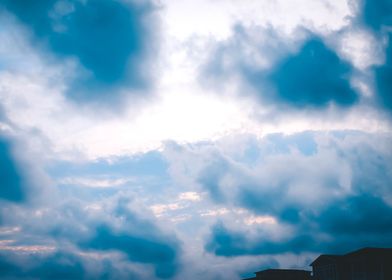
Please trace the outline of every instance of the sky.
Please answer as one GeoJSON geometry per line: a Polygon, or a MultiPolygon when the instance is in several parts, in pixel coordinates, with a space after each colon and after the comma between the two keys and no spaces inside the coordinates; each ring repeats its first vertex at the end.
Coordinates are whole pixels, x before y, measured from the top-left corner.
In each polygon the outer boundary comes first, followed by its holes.
{"type": "Polygon", "coordinates": [[[2,279],[155,279],[224,280],[251,276],[254,271],[270,268],[310,269],[309,264],[321,253],[344,253],[363,247],[392,247],[392,0],[386,0],[99,0],[0,0],[0,275],[2,279]]]}

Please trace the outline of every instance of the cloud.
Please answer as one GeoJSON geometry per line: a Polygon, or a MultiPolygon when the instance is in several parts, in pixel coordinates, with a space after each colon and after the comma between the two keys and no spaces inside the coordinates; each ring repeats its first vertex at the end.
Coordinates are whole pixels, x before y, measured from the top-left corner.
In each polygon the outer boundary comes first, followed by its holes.
{"type": "Polygon", "coordinates": [[[274,236],[263,233],[258,233],[254,237],[250,232],[245,229],[235,230],[227,228],[224,224],[220,223],[215,224],[212,228],[205,245],[206,250],[218,256],[231,257],[245,255],[265,255],[286,253],[323,252],[342,252],[360,247],[373,246],[387,247],[392,245],[390,240],[387,236],[392,233],[392,222],[388,218],[392,212],[392,207],[388,205],[381,199],[368,194],[349,196],[334,202],[326,209],[316,214],[311,211],[305,210],[305,216],[302,210],[302,218],[296,221],[293,232],[287,237],[277,240],[274,236]]]}
{"type": "MultiPolygon", "coordinates": [[[[350,84],[349,78],[352,70],[350,64],[340,59],[338,55],[324,44],[320,38],[310,38],[301,48],[299,52],[288,57],[279,62],[267,76],[277,91],[272,97],[272,99],[285,102],[295,107],[304,107],[309,106],[322,107],[327,105],[331,102],[343,106],[353,105],[358,100],[358,96],[350,84]]],[[[257,77],[252,77],[251,82],[257,86],[257,77]]],[[[267,96],[267,99],[271,97],[267,96]]]]}
{"type": "Polygon", "coordinates": [[[154,264],[156,269],[156,276],[160,278],[167,278],[171,277],[176,273],[177,267],[176,261],[178,249],[176,245],[171,244],[159,237],[153,239],[143,236],[136,236],[124,233],[116,233],[104,226],[96,228],[96,235],[91,240],[84,242],[82,246],[89,249],[104,250],[118,250],[126,253],[131,261],[154,264]]]}
{"type": "Polygon", "coordinates": [[[317,253],[332,253],[364,246],[390,246],[392,195],[392,143],[390,119],[379,108],[389,106],[390,45],[385,39],[389,36],[386,15],[371,27],[363,28],[371,20],[352,21],[347,1],[268,0],[220,1],[159,1],[117,0],[44,0],[36,3],[6,0],[1,2],[0,29],[0,129],[13,137],[0,137],[0,175],[12,182],[0,190],[0,268],[8,278],[168,279],[236,279],[244,272],[267,267],[306,267],[317,253]],[[374,75],[375,95],[371,93],[371,71],[374,75]],[[381,61],[383,47],[387,47],[385,62],[381,61]],[[108,110],[94,106],[89,102],[97,102],[108,110]],[[150,70],[160,74],[149,79],[150,70]],[[162,23],[162,30],[157,27],[158,16],[162,23]],[[139,100],[136,95],[149,96],[139,100]]]}
{"type": "Polygon", "coordinates": [[[180,193],[178,198],[179,200],[192,201],[200,201],[201,199],[201,195],[196,192],[183,192],[185,193],[180,193]]]}
{"type": "Polygon", "coordinates": [[[227,163],[224,159],[218,157],[213,159],[213,161],[208,164],[200,173],[198,177],[198,182],[204,186],[208,192],[210,196],[215,202],[220,203],[225,201],[225,196],[221,188],[220,183],[221,178],[229,171],[227,163]]]}
{"type": "Polygon", "coordinates": [[[336,201],[333,205],[316,218],[320,219],[320,227],[327,232],[334,234],[361,235],[368,237],[372,235],[380,236],[392,233],[392,222],[388,218],[392,213],[392,209],[391,205],[386,204],[382,198],[373,196],[367,193],[348,197],[341,201],[336,201]]]}
{"type": "Polygon", "coordinates": [[[392,111],[392,82],[391,84],[392,75],[392,1],[388,0],[373,1],[367,0],[363,0],[358,3],[360,3],[359,22],[371,30],[378,39],[380,45],[385,46],[385,58],[383,62],[378,65],[374,65],[371,69],[374,75],[374,88],[376,97],[376,101],[379,106],[390,112],[392,111]]]}
{"type": "Polygon", "coordinates": [[[63,252],[57,252],[48,256],[38,256],[38,260],[33,261],[23,256],[19,256],[15,254],[12,254],[8,257],[3,254],[0,255],[0,265],[3,277],[9,277],[11,278],[16,277],[20,278],[33,277],[37,277],[40,279],[82,279],[85,277],[86,273],[82,263],[81,259],[74,255],[63,252]]]}
{"type": "Polygon", "coordinates": [[[151,221],[145,218],[139,213],[134,212],[129,209],[127,199],[121,198],[113,208],[113,215],[122,223],[120,227],[111,221],[106,224],[99,221],[94,222],[95,228],[89,234],[79,241],[79,246],[84,249],[102,251],[118,251],[124,253],[128,258],[132,262],[150,264],[154,266],[155,270],[155,275],[159,278],[169,278],[174,276],[178,272],[180,247],[176,237],[165,233],[155,224],[151,221]]]}
{"type": "Polygon", "coordinates": [[[37,251],[33,253],[26,253],[15,251],[4,251],[0,252],[0,265],[2,276],[6,279],[29,279],[31,278],[44,279],[122,279],[130,277],[134,279],[151,279],[151,275],[142,271],[138,268],[127,265],[122,259],[115,255],[103,255],[101,256],[68,249],[57,249],[50,253],[37,251]]]}
{"type": "MultiPolygon", "coordinates": [[[[98,174],[135,177],[135,181],[124,187],[94,190],[87,188],[91,195],[85,195],[83,186],[74,186],[74,191],[70,192],[62,186],[46,196],[47,201],[34,207],[18,205],[1,210],[5,228],[0,239],[16,239],[14,249],[54,247],[56,252],[69,251],[78,257],[56,261],[64,265],[76,258],[86,277],[133,277],[137,279],[175,278],[197,279],[188,275],[200,275],[197,270],[201,270],[205,279],[219,279],[217,271],[226,268],[233,279],[253,262],[265,263],[271,256],[283,267],[284,256],[293,253],[304,259],[311,254],[355,248],[364,245],[389,245],[383,233],[391,230],[388,219],[374,219],[375,215],[389,214],[391,201],[390,188],[392,156],[390,149],[391,134],[370,134],[356,131],[308,132],[293,135],[275,134],[260,138],[253,137],[232,143],[229,138],[186,145],[170,143],[164,150],[138,156],[95,161],[77,165],[70,163],[52,166],[51,174],[55,178],[67,177],[73,174],[81,178],[98,174]],[[155,179],[164,178],[164,184],[154,184],[141,178],[155,174],[161,174],[155,179]],[[150,209],[155,205],[161,210],[173,209],[156,219],[150,209]],[[220,190],[217,198],[211,188],[220,190]],[[93,266],[102,268],[95,275],[93,266]],[[350,225],[347,230],[342,229],[341,224],[350,225]],[[92,261],[90,256],[97,256],[100,260],[92,261]],[[179,214],[188,217],[181,221],[179,214]],[[369,226],[361,226],[366,220],[369,226]]],[[[9,263],[19,268],[19,261],[11,259],[9,263]]],[[[9,275],[17,275],[15,271],[10,268],[9,275]]],[[[26,273],[32,275],[32,269],[26,268],[26,273]]],[[[31,267],[39,266],[31,262],[31,267]]],[[[42,257],[39,262],[46,263],[42,257]]]]}
{"type": "Polygon", "coordinates": [[[4,1],[3,5],[31,30],[40,43],[47,44],[50,50],[60,59],[75,58],[85,70],[80,72],[75,77],[74,85],[67,92],[67,96],[77,101],[87,101],[103,99],[111,100],[120,93],[115,91],[115,86],[126,85],[135,89],[145,85],[145,79],[143,71],[143,67],[146,62],[146,53],[152,39],[150,27],[146,25],[146,19],[150,16],[151,6],[146,4],[139,4],[132,2],[89,0],[90,1],[43,0],[39,4],[16,0],[18,1],[4,1]]]}
{"type": "Polygon", "coordinates": [[[244,255],[266,255],[286,253],[288,252],[295,253],[305,252],[311,250],[317,251],[319,249],[310,235],[297,235],[288,240],[273,241],[269,236],[264,237],[260,236],[253,240],[248,238],[246,232],[237,232],[229,230],[222,224],[217,223],[212,229],[210,239],[206,242],[206,250],[215,254],[215,255],[229,257],[244,255]]]}
{"type": "Polygon", "coordinates": [[[213,1],[201,0],[196,3],[190,0],[186,0],[179,3],[176,1],[170,0],[165,2],[165,19],[168,31],[173,38],[185,41],[191,37],[208,37],[213,38],[219,41],[226,39],[232,35],[231,27],[239,23],[245,26],[271,26],[279,29],[288,34],[300,26],[304,26],[311,27],[317,30],[327,32],[336,31],[348,24],[347,17],[350,13],[349,5],[349,1],[320,1],[318,0],[310,2],[302,0],[294,0],[290,2],[280,0],[270,1],[272,0],[263,1],[245,0],[240,2],[236,1],[213,1]],[[200,17],[205,20],[200,22],[200,17]],[[179,26],[178,22],[182,22],[179,26]]]}
{"type": "Polygon", "coordinates": [[[377,66],[374,68],[375,82],[375,89],[377,94],[378,94],[377,98],[380,105],[391,112],[392,110],[392,79],[392,37],[391,33],[388,37],[388,43],[387,47],[385,51],[386,57],[385,61],[383,65],[377,66]]]}
{"type": "Polygon", "coordinates": [[[12,146],[9,141],[0,135],[0,176],[1,180],[0,193],[0,198],[15,202],[19,202],[24,201],[25,197],[24,182],[21,170],[14,158],[12,152],[12,146]]]}
{"type": "Polygon", "coordinates": [[[353,249],[363,246],[390,246],[390,241],[382,232],[390,232],[392,224],[388,219],[392,210],[392,199],[390,191],[392,156],[390,149],[391,141],[391,134],[370,134],[358,131],[336,131],[328,133],[320,132],[308,132],[291,135],[273,134],[257,140],[238,142],[230,146],[223,139],[216,143],[206,143],[178,148],[172,162],[169,153],[168,163],[175,165],[183,165],[187,180],[179,179],[191,190],[201,192],[205,191],[212,205],[224,207],[225,212],[211,215],[202,213],[203,217],[210,217],[214,221],[205,240],[205,249],[215,255],[230,257],[252,255],[279,255],[292,252],[299,254],[322,252],[336,252],[353,249]],[[230,210],[238,208],[248,210],[252,216],[268,217],[268,222],[250,223],[251,217],[234,215],[230,210]],[[250,147],[253,156],[248,159],[247,152],[250,147]]]}
{"type": "Polygon", "coordinates": [[[218,83],[240,79],[240,84],[236,90],[242,95],[255,96],[260,102],[259,107],[284,105],[299,109],[308,107],[319,108],[327,107],[330,103],[344,107],[352,106],[358,102],[359,96],[351,83],[354,70],[350,62],[344,60],[329,46],[324,42],[324,38],[307,30],[299,30],[295,33],[290,35],[281,34],[279,29],[252,27],[246,27],[238,25],[234,29],[234,34],[230,39],[217,45],[202,73],[202,82],[216,81],[218,83]]]}
{"type": "Polygon", "coordinates": [[[71,193],[58,189],[55,184],[52,191],[41,194],[44,198],[38,202],[30,205],[22,204],[11,205],[7,207],[0,207],[2,222],[0,230],[0,243],[7,242],[0,246],[0,259],[10,277],[37,277],[41,279],[86,279],[105,277],[121,279],[127,278],[144,279],[173,278],[181,268],[181,246],[175,234],[165,230],[136,195],[137,190],[114,190],[110,192],[94,192],[88,197],[82,192],[71,193]],[[14,257],[1,257],[1,252],[7,252],[14,257]]]}
{"type": "Polygon", "coordinates": [[[314,137],[310,132],[293,136],[273,135],[267,136],[252,149],[254,155],[259,155],[250,163],[246,163],[247,158],[238,157],[234,158],[230,155],[216,151],[214,159],[207,162],[195,175],[197,181],[209,194],[211,199],[217,203],[226,203],[250,209],[258,214],[272,214],[277,215],[283,219],[296,219],[296,212],[298,208],[309,207],[320,207],[332,199],[348,192],[350,188],[350,164],[333,149],[316,145],[314,137]],[[314,148],[303,149],[303,145],[308,142],[313,143],[314,148]],[[341,162],[341,169],[336,171],[335,162],[341,162]],[[286,167],[295,165],[295,170],[286,167]]]}
{"type": "Polygon", "coordinates": [[[304,108],[308,107],[319,108],[326,107],[332,103],[344,107],[354,105],[359,99],[358,94],[352,86],[350,80],[353,70],[352,66],[347,62],[343,60],[330,48],[325,44],[321,38],[311,35],[309,38],[305,39],[298,51],[285,53],[279,57],[269,68],[262,70],[257,70],[257,68],[247,67],[242,73],[244,80],[252,86],[261,100],[270,104],[281,104],[290,106],[296,108],[304,108]]]}

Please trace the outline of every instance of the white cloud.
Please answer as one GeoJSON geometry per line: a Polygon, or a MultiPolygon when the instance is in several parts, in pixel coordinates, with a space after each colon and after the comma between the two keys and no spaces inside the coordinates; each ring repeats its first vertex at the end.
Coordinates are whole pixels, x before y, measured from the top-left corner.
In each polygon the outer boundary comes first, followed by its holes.
{"type": "Polygon", "coordinates": [[[52,252],[57,248],[53,246],[35,245],[16,245],[14,240],[0,240],[0,251],[13,251],[23,253],[30,253],[28,254],[41,253],[52,252]]]}
{"type": "MultiPolygon", "coordinates": [[[[165,140],[173,140],[180,143],[189,143],[215,139],[228,134],[241,132],[254,134],[260,137],[269,133],[282,132],[289,134],[305,130],[357,129],[370,131],[389,130],[390,126],[378,113],[368,112],[357,108],[352,110],[337,122],[334,116],[340,113],[331,109],[330,117],[320,117],[316,115],[310,120],[308,112],[293,114],[286,116],[270,110],[262,104],[255,105],[253,100],[224,93],[216,93],[217,89],[207,90],[199,85],[196,78],[200,59],[209,52],[202,47],[209,39],[200,39],[201,45],[197,46],[197,39],[191,46],[197,48],[197,52],[193,54],[188,44],[173,40],[174,45],[164,46],[157,64],[164,61],[161,78],[152,98],[143,104],[133,105],[132,93],[129,100],[124,102],[128,105],[124,113],[114,116],[106,113],[98,114],[94,111],[71,102],[64,96],[69,73],[75,70],[75,64],[71,59],[60,64],[55,59],[49,58],[29,44],[29,34],[10,19],[2,18],[2,22],[8,26],[0,32],[3,43],[0,51],[7,60],[8,70],[0,73],[0,100],[5,112],[13,126],[2,123],[2,127],[14,128],[16,133],[33,143],[44,157],[68,158],[79,159],[83,157],[91,159],[137,153],[160,148],[165,140]]],[[[203,31],[212,26],[217,28],[214,36],[228,37],[233,15],[242,20],[256,22],[266,13],[270,17],[263,20],[279,20],[281,16],[290,10],[288,24],[297,24],[305,18],[318,22],[316,26],[327,26],[329,22],[334,30],[344,25],[343,17],[349,14],[345,3],[318,1],[305,4],[298,0],[294,3],[266,1],[246,1],[241,3],[232,1],[172,2],[168,1],[162,15],[173,26],[177,16],[189,17],[189,21],[174,25],[184,30],[176,31],[169,28],[163,35],[164,40],[170,42],[172,36],[182,37],[181,32],[199,33],[201,38],[211,36],[203,31]],[[220,24],[212,24],[208,20],[216,19],[210,15],[201,16],[202,11],[215,11],[219,8],[220,24]],[[197,26],[192,23],[192,17],[202,24],[207,26],[197,26]],[[295,7],[308,7],[305,11],[295,7]],[[334,21],[326,15],[337,17],[334,21]],[[271,9],[276,12],[272,19],[271,9]],[[320,9],[320,14],[312,12],[320,9]],[[195,26],[195,32],[190,26],[195,26]]],[[[234,87],[225,87],[225,91],[232,91],[234,87]]]]}
{"type": "Polygon", "coordinates": [[[74,177],[66,177],[66,178],[59,179],[58,184],[69,185],[75,185],[83,187],[90,187],[107,188],[120,186],[131,182],[134,181],[132,178],[102,178],[74,177]]]}
{"type": "Polygon", "coordinates": [[[183,192],[185,193],[180,193],[178,198],[179,200],[196,201],[200,201],[201,199],[201,195],[199,193],[195,192],[183,192]]]}
{"type": "Polygon", "coordinates": [[[378,64],[383,60],[381,56],[382,52],[381,50],[383,46],[380,45],[375,35],[367,30],[351,29],[346,31],[341,34],[341,54],[353,64],[357,69],[364,70],[370,66],[378,64]]]}
{"type": "Polygon", "coordinates": [[[159,204],[153,205],[150,207],[153,212],[155,216],[159,217],[166,213],[166,212],[171,211],[182,209],[185,206],[183,206],[178,203],[172,203],[168,204],[159,204]]]}
{"type": "MultiPolygon", "coordinates": [[[[0,235],[6,235],[15,233],[20,232],[21,228],[19,227],[0,227],[0,235]]],[[[2,242],[5,240],[0,240],[0,242],[2,242]]]]}
{"type": "Polygon", "coordinates": [[[244,0],[240,1],[232,0],[221,0],[212,1],[204,0],[199,1],[185,0],[179,1],[171,0],[162,1],[164,8],[163,20],[168,34],[176,39],[183,41],[195,36],[202,36],[211,37],[217,40],[223,40],[228,38],[232,33],[232,26],[239,23],[248,26],[252,25],[267,26],[271,26],[289,32],[301,25],[321,31],[336,31],[348,24],[347,16],[351,16],[351,12],[348,1],[327,1],[319,0],[315,1],[297,0],[290,1],[278,0],[267,0],[263,1],[251,0],[244,0]]]}
{"type": "Polygon", "coordinates": [[[274,217],[270,216],[253,216],[253,215],[245,219],[244,223],[249,226],[256,224],[276,224],[277,222],[277,221],[274,217]]]}
{"type": "Polygon", "coordinates": [[[225,215],[229,213],[229,210],[225,208],[218,208],[220,209],[212,210],[202,211],[200,214],[201,217],[212,216],[220,216],[225,215]]]}

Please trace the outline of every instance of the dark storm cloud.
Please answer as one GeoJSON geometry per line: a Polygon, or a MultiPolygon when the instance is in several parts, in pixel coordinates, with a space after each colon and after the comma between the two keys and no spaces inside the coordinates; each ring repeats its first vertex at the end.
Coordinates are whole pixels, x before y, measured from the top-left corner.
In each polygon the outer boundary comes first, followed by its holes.
{"type": "Polygon", "coordinates": [[[217,203],[221,203],[225,201],[225,195],[220,185],[220,181],[223,175],[229,171],[229,167],[227,162],[221,158],[217,158],[210,162],[206,168],[201,171],[198,178],[198,182],[204,186],[208,192],[211,198],[217,203]]]}
{"type": "Polygon", "coordinates": [[[385,62],[383,65],[375,67],[374,71],[375,79],[375,88],[378,100],[381,106],[388,110],[392,113],[392,35],[390,34],[388,38],[388,45],[385,52],[386,58],[385,62]]]}
{"type": "Polygon", "coordinates": [[[137,262],[154,264],[155,268],[156,276],[160,278],[166,278],[171,277],[176,273],[177,269],[176,259],[177,257],[177,244],[172,244],[165,240],[164,237],[157,236],[153,237],[139,236],[123,232],[116,232],[105,226],[97,227],[94,237],[81,245],[85,248],[105,251],[110,250],[117,250],[125,253],[131,261],[137,262]]]}
{"type": "Polygon", "coordinates": [[[287,222],[297,222],[299,218],[298,217],[299,214],[298,205],[291,202],[287,202],[286,200],[278,199],[285,197],[287,192],[287,186],[281,185],[276,186],[272,189],[266,189],[261,185],[253,184],[255,185],[248,185],[240,186],[241,190],[238,195],[237,200],[238,205],[251,210],[255,213],[264,214],[271,214],[278,217],[287,222]]]}
{"type": "Polygon", "coordinates": [[[343,199],[336,201],[327,208],[316,215],[309,208],[302,212],[302,218],[295,223],[295,231],[289,239],[278,241],[274,240],[273,236],[259,234],[256,238],[250,238],[251,235],[245,230],[230,230],[221,223],[219,223],[213,226],[205,246],[206,250],[219,256],[264,255],[287,253],[320,252],[328,252],[337,253],[355,249],[359,247],[374,246],[387,247],[392,246],[392,241],[389,237],[392,233],[392,222],[390,218],[392,214],[392,207],[388,205],[381,199],[368,194],[349,196],[343,199]],[[325,235],[329,235],[329,240],[325,239],[325,235]]]}
{"type": "Polygon", "coordinates": [[[272,215],[285,222],[296,223],[300,218],[301,210],[305,205],[314,204],[321,199],[322,193],[340,192],[343,188],[340,178],[345,175],[335,169],[334,160],[345,164],[346,158],[338,156],[335,149],[320,152],[315,140],[315,134],[311,132],[306,132],[293,135],[272,134],[267,136],[257,144],[253,143],[252,151],[253,155],[259,155],[255,158],[251,158],[251,164],[247,163],[249,155],[246,148],[243,156],[236,155],[236,158],[217,152],[215,156],[207,162],[196,175],[197,181],[215,203],[224,204],[230,204],[248,209],[257,214],[267,214],[272,215]],[[301,194],[309,198],[312,202],[301,199],[301,194]],[[311,188],[313,194],[308,196],[307,187],[311,188]]]}
{"type": "MultiPolygon", "coordinates": [[[[302,47],[299,52],[286,58],[277,64],[271,72],[267,76],[267,80],[271,81],[276,93],[270,97],[268,93],[267,99],[270,98],[285,102],[296,107],[314,106],[319,107],[325,106],[330,102],[343,106],[348,106],[353,104],[357,101],[358,97],[356,93],[351,86],[349,80],[352,69],[350,65],[339,58],[337,54],[323,43],[321,39],[317,38],[310,38],[302,47]]],[[[257,88],[259,88],[258,83],[261,79],[254,75],[250,81],[257,88]]]]}
{"type": "Polygon", "coordinates": [[[365,0],[360,2],[362,8],[359,15],[360,22],[371,30],[382,44],[383,38],[387,39],[387,43],[385,51],[385,59],[384,64],[373,67],[374,73],[375,91],[377,103],[383,108],[392,113],[392,37],[392,0],[383,0],[377,1],[365,0]]]}
{"type": "MultiPolygon", "coordinates": [[[[260,224],[260,233],[247,232],[247,226],[229,226],[228,219],[212,227],[205,246],[206,250],[220,256],[230,256],[312,252],[338,252],[355,249],[362,246],[391,246],[392,222],[389,218],[392,214],[392,207],[388,201],[392,198],[391,193],[392,169],[391,139],[390,135],[379,134],[375,135],[352,131],[333,132],[327,135],[307,132],[304,136],[298,135],[285,137],[277,135],[263,138],[252,150],[258,149],[259,158],[253,160],[253,164],[248,166],[222,151],[217,164],[210,160],[205,162],[205,167],[199,168],[200,172],[195,172],[195,179],[208,194],[212,200],[227,208],[236,207],[244,208],[257,215],[268,215],[274,217],[279,224],[290,228],[291,236],[278,240],[269,233],[263,231],[260,224]],[[302,150],[302,154],[297,154],[303,142],[314,144],[311,151],[302,150]],[[211,192],[211,188],[219,191],[217,200],[217,192],[211,192]]],[[[192,155],[204,158],[204,151],[215,152],[205,148],[199,151],[193,150],[192,155]]]]}
{"type": "Polygon", "coordinates": [[[160,278],[169,278],[176,274],[179,264],[179,257],[180,245],[175,237],[164,233],[152,222],[129,210],[127,206],[127,199],[120,199],[116,204],[112,212],[113,217],[121,221],[122,225],[119,229],[110,221],[103,223],[99,221],[93,222],[94,229],[80,241],[74,240],[79,244],[81,248],[87,250],[110,251],[118,251],[124,253],[131,262],[150,264],[154,266],[155,270],[155,275],[160,278]]]}
{"type": "MultiPolygon", "coordinates": [[[[134,263],[145,264],[148,269],[155,271],[156,278],[170,278],[178,272],[180,265],[180,255],[181,247],[175,235],[166,233],[155,224],[153,220],[129,209],[129,202],[125,194],[121,194],[118,199],[108,196],[103,204],[103,209],[97,214],[87,210],[85,201],[69,200],[51,208],[51,212],[45,212],[43,217],[32,216],[27,222],[23,220],[27,213],[22,209],[14,211],[14,218],[8,217],[6,226],[11,227],[20,226],[21,230],[13,234],[12,238],[22,245],[31,244],[58,245],[60,252],[66,243],[76,247],[81,252],[101,255],[113,253],[122,253],[123,262],[130,264],[134,263]],[[148,268],[151,265],[153,269],[148,268]]],[[[79,256],[77,264],[80,264],[80,269],[74,272],[79,275],[78,279],[82,279],[82,273],[91,274],[85,267],[85,260],[79,256]]],[[[45,269],[40,269],[35,273],[45,276],[45,269]]],[[[56,265],[52,265],[55,273],[63,271],[61,265],[58,272],[56,265]]],[[[70,261],[64,261],[59,264],[68,264],[76,268],[70,261]]],[[[131,271],[122,273],[127,277],[132,277],[131,271]]],[[[101,273],[110,273],[110,268],[104,268],[101,273]]],[[[52,256],[49,260],[44,259],[40,266],[52,260],[52,256]]],[[[18,265],[18,262],[11,262],[12,265],[18,265]]],[[[108,260],[112,267],[116,265],[108,260]]],[[[32,261],[29,257],[26,261],[32,261]]],[[[117,271],[114,267],[113,273],[117,271]]],[[[30,270],[29,274],[35,272],[30,270]]],[[[70,269],[70,273],[75,270],[70,269]]]]}
{"type": "Polygon", "coordinates": [[[321,108],[333,103],[343,107],[354,105],[359,100],[359,95],[351,85],[350,80],[354,70],[351,64],[340,58],[336,52],[324,43],[323,39],[306,31],[298,34],[298,38],[303,38],[301,43],[292,39],[284,37],[273,30],[260,30],[256,33],[243,27],[236,27],[233,37],[229,41],[218,46],[204,70],[207,77],[204,81],[216,79],[221,83],[224,79],[228,79],[233,75],[239,75],[245,84],[245,88],[241,88],[241,92],[251,92],[247,86],[253,89],[254,94],[263,101],[275,105],[287,105],[297,109],[306,107],[321,108]],[[251,36],[258,36],[259,32],[264,32],[263,39],[256,40],[251,36]],[[301,45],[298,50],[297,44],[301,45]]]}
{"type": "Polygon", "coordinates": [[[382,235],[390,236],[392,233],[392,222],[390,218],[392,215],[392,207],[386,204],[381,198],[372,196],[371,194],[361,194],[363,195],[350,196],[344,200],[338,201],[333,205],[316,217],[313,218],[320,220],[320,225],[323,230],[332,234],[365,235],[374,235],[384,236],[382,235]]]}
{"type": "Polygon", "coordinates": [[[1,3],[33,32],[40,43],[48,44],[51,51],[61,58],[76,57],[80,63],[89,73],[79,74],[71,89],[67,91],[68,96],[78,101],[88,101],[104,98],[113,98],[115,86],[126,85],[132,88],[139,88],[145,84],[141,68],[146,61],[145,56],[151,36],[151,31],[145,22],[151,11],[151,7],[128,2],[95,0],[83,1],[72,0],[68,1],[45,0],[39,1],[25,0],[6,0],[1,3]]]}
{"type": "Polygon", "coordinates": [[[62,279],[60,280],[79,279],[146,279],[131,270],[128,266],[119,265],[120,260],[110,257],[104,256],[98,259],[79,252],[74,252],[66,250],[56,250],[53,252],[42,252],[38,251],[32,254],[30,253],[14,251],[5,251],[0,253],[0,274],[3,279],[62,279]]]}
{"type": "Polygon", "coordinates": [[[20,168],[16,162],[12,154],[12,146],[10,142],[6,139],[0,135],[0,199],[3,199],[15,202],[22,202],[25,198],[24,186],[22,174],[20,168]]]}
{"type": "MultiPolygon", "coordinates": [[[[274,236],[259,232],[256,237],[245,229],[230,229],[222,223],[214,224],[206,241],[205,249],[215,255],[229,257],[245,255],[265,255],[287,253],[321,252],[338,253],[362,247],[371,246],[388,247],[392,246],[392,241],[390,237],[392,233],[392,222],[390,218],[392,214],[392,207],[381,198],[369,193],[355,193],[332,202],[327,207],[320,210],[306,208],[290,209],[289,205],[284,210],[294,213],[295,218],[282,219],[282,213],[275,213],[282,223],[289,223],[293,230],[289,238],[277,241],[274,236]],[[326,235],[330,238],[325,239],[326,235]]],[[[270,204],[267,197],[259,197],[259,203],[263,205],[267,199],[267,207],[280,199],[277,195],[270,204]]],[[[263,214],[272,212],[266,209],[263,214]]]]}
{"type": "Polygon", "coordinates": [[[48,256],[44,256],[36,255],[34,259],[27,256],[21,256],[9,251],[7,255],[3,254],[0,255],[0,275],[6,279],[29,279],[33,278],[44,279],[85,279],[85,270],[83,266],[81,258],[69,253],[61,252],[57,252],[48,256]]]}
{"type": "Polygon", "coordinates": [[[206,250],[215,254],[215,255],[227,257],[245,255],[265,255],[285,253],[289,252],[292,253],[297,253],[311,251],[316,251],[319,249],[310,235],[298,235],[293,237],[292,239],[280,242],[278,241],[272,241],[271,236],[260,236],[253,240],[247,237],[246,232],[237,232],[227,229],[224,225],[217,223],[219,224],[214,225],[211,231],[210,240],[207,241],[205,248],[206,250]]]}
{"type": "Polygon", "coordinates": [[[98,193],[95,197],[88,200],[74,196],[70,197],[55,192],[45,193],[47,202],[42,201],[35,209],[27,205],[12,205],[12,207],[0,208],[3,219],[1,226],[0,240],[13,240],[5,245],[11,249],[0,248],[0,266],[4,268],[4,274],[13,279],[17,278],[36,277],[40,279],[140,279],[170,278],[177,274],[181,266],[181,246],[174,233],[168,233],[158,226],[147,209],[140,209],[140,204],[132,199],[129,193],[125,191],[119,193],[98,193]],[[32,254],[23,254],[23,247],[36,245],[54,248],[54,253],[42,251],[32,254]],[[16,252],[7,258],[1,255],[2,250],[16,252]],[[101,205],[99,209],[90,210],[89,205],[101,205]],[[38,209],[51,209],[49,211],[38,209]]]}

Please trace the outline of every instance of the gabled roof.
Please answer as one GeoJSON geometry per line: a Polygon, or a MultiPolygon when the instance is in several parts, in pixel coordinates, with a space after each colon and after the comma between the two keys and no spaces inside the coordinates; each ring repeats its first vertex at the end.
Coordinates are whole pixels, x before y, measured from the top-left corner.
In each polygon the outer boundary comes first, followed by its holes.
{"type": "Polygon", "coordinates": [[[342,255],[331,255],[325,254],[321,255],[313,261],[309,266],[313,266],[323,262],[327,263],[330,262],[336,263],[338,262],[342,262],[351,258],[354,258],[358,256],[367,256],[384,258],[385,257],[392,257],[392,248],[380,248],[370,247],[366,247],[355,251],[347,253],[348,254],[342,255]]]}
{"type": "Polygon", "coordinates": [[[310,265],[311,266],[313,266],[323,262],[331,262],[335,263],[341,261],[343,256],[339,255],[323,254],[322,254],[313,261],[310,265]]]}
{"type": "Polygon", "coordinates": [[[344,256],[348,258],[353,258],[357,257],[366,256],[374,258],[379,258],[392,257],[392,248],[377,248],[367,247],[349,253],[344,256]]]}
{"type": "Polygon", "coordinates": [[[295,274],[310,274],[310,271],[294,269],[266,269],[261,271],[255,272],[256,275],[259,274],[279,273],[285,273],[290,274],[288,273],[295,274]]]}
{"type": "Polygon", "coordinates": [[[392,253],[392,248],[382,248],[370,247],[366,247],[349,253],[344,256],[350,257],[352,256],[367,255],[380,255],[378,256],[391,255],[392,253]]]}

